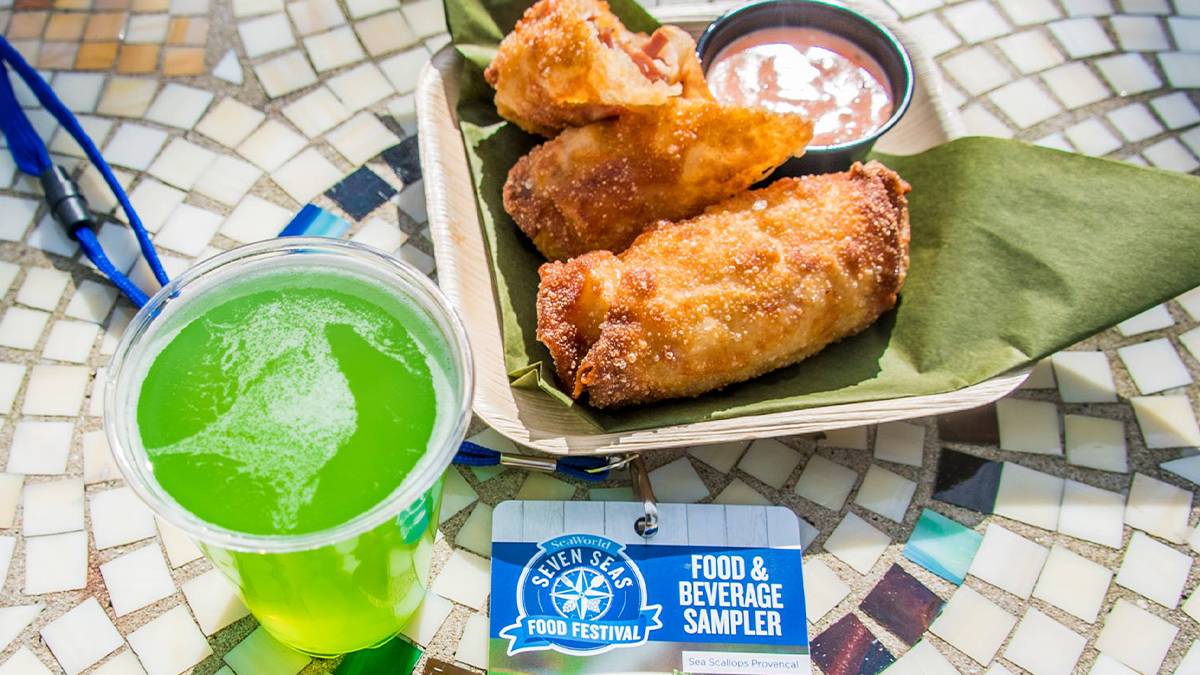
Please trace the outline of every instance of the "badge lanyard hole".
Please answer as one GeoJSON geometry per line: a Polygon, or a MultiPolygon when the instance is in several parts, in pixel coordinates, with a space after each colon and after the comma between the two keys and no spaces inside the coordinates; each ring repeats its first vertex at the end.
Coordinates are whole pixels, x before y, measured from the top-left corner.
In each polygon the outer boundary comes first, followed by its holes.
{"type": "Polygon", "coordinates": [[[648,539],[656,535],[659,529],[659,519],[656,500],[644,460],[640,455],[634,455],[629,464],[636,492],[639,499],[643,503],[644,514],[636,519],[633,525],[635,531],[640,537],[648,539]]]}

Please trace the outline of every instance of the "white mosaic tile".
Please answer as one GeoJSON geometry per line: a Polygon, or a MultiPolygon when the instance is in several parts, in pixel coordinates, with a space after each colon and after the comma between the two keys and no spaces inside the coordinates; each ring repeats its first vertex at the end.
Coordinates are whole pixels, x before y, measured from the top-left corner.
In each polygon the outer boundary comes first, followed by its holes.
{"type": "Polygon", "coordinates": [[[478,497],[476,493],[457,470],[446,470],[443,479],[443,495],[440,520],[443,523],[474,502],[478,497]]]}
{"type": "Polygon", "coordinates": [[[148,169],[148,173],[164,182],[184,190],[190,190],[197,180],[217,156],[214,152],[181,138],[176,138],[171,141],[148,169]]]}
{"type": "Polygon", "coordinates": [[[967,585],[963,584],[958,587],[930,626],[930,631],[981,665],[986,666],[991,663],[1018,619],[967,585]]]}
{"type": "Polygon", "coordinates": [[[1119,662],[1103,654],[1099,654],[1088,671],[1088,675],[1137,675],[1137,672],[1125,666],[1119,662]]]}
{"type": "Polygon", "coordinates": [[[405,186],[398,196],[393,199],[402,212],[416,223],[424,223],[427,219],[427,215],[423,185],[423,181],[418,181],[405,186]]]}
{"type": "Polygon", "coordinates": [[[402,10],[406,19],[413,30],[419,38],[425,38],[447,32],[444,12],[440,0],[413,0],[403,4],[402,10]]]}
{"type": "Polygon", "coordinates": [[[712,504],[724,504],[747,505],[769,506],[773,504],[771,500],[764,496],[742,480],[735,478],[713,499],[712,504]]]}
{"type": "Polygon", "coordinates": [[[21,496],[21,490],[24,480],[24,476],[4,473],[0,475],[0,528],[7,529],[12,527],[15,521],[15,515],[21,496]]]}
{"type": "Polygon", "coordinates": [[[104,148],[104,157],[111,164],[142,171],[147,169],[166,141],[168,135],[165,131],[127,121],[120,125],[104,148]]]}
{"type": "Polygon", "coordinates": [[[76,366],[38,365],[32,368],[21,411],[26,414],[72,416],[77,414],[82,403],[84,391],[89,377],[88,368],[76,366]]]}
{"type": "Polygon", "coordinates": [[[868,574],[873,566],[891,542],[890,537],[873,526],[865,520],[850,511],[843,518],[824,543],[825,550],[861,574],[868,574]]]}
{"type": "Polygon", "coordinates": [[[1059,512],[1063,489],[1063,479],[1055,476],[1034,470],[1012,462],[1005,462],[1003,467],[993,510],[995,514],[1052,531],[1057,528],[1059,512]]]}
{"type": "Polygon", "coordinates": [[[166,41],[170,17],[166,14],[135,14],[130,17],[123,38],[123,42],[131,44],[160,44],[166,41]]]}
{"type": "Polygon", "coordinates": [[[278,121],[269,120],[260,126],[237,147],[237,152],[267,172],[275,171],[305,147],[307,141],[304,137],[278,121]]]}
{"type": "MultiPolygon", "coordinates": [[[[575,489],[574,485],[557,479],[547,474],[542,473],[530,472],[522,484],[514,499],[521,500],[556,501],[569,500],[574,495],[575,489]]],[[[670,494],[669,486],[664,483],[664,490],[670,494]]],[[[674,501],[664,497],[662,501],[674,501]]],[[[652,473],[651,482],[656,480],[652,473]]]]}
{"type": "MultiPolygon", "coordinates": [[[[1119,109],[1108,114],[1109,121],[1129,140],[1142,140],[1162,131],[1162,127],[1157,123],[1144,106],[1136,104],[1119,109]],[[1156,131],[1145,133],[1151,123],[1156,131]]],[[[1164,303],[1155,306],[1118,324],[1117,329],[1124,336],[1132,336],[1169,327],[1175,323],[1164,303]]]]}
{"type": "Polygon", "coordinates": [[[0,319],[0,346],[26,350],[32,349],[37,343],[50,317],[48,313],[36,310],[31,310],[19,307],[10,307],[0,319]]]}
{"type": "Polygon", "coordinates": [[[131,651],[126,650],[120,652],[115,656],[105,662],[93,671],[91,675],[146,675],[145,671],[142,667],[135,654],[131,651]]]}
{"type": "Polygon", "coordinates": [[[1188,533],[1188,522],[1192,500],[1191,492],[1140,473],[1135,473],[1128,496],[1125,512],[1125,523],[1134,528],[1178,544],[1183,544],[1188,533]]]}
{"type": "Polygon", "coordinates": [[[1071,675],[1086,643],[1086,639],[1031,606],[1022,618],[1004,653],[1006,659],[1036,675],[1071,675]]]}
{"type": "Polygon", "coordinates": [[[1189,130],[1180,135],[1179,139],[1191,150],[1193,154],[1200,154],[1200,126],[1189,130]]]}
{"type": "Polygon", "coordinates": [[[854,504],[897,522],[902,522],[917,487],[916,483],[910,480],[872,463],[856,495],[854,504]]]}
{"type": "Polygon", "coordinates": [[[170,82],[165,85],[147,111],[145,119],[165,125],[183,129],[192,129],[199,121],[213,100],[215,94],[205,90],[170,82]]]}
{"type": "Polygon", "coordinates": [[[348,25],[333,30],[303,38],[303,44],[316,71],[320,73],[336,69],[363,60],[366,55],[359,43],[355,33],[348,25]]]}
{"type": "Polygon", "coordinates": [[[254,70],[257,78],[270,98],[278,98],[311,85],[317,82],[316,74],[302,52],[297,49],[255,66],[254,70]]]}
{"type": "Polygon", "coordinates": [[[971,96],[978,96],[1010,81],[1011,76],[1007,68],[994,57],[983,47],[977,46],[940,61],[944,70],[971,96]]]}
{"type": "Polygon", "coordinates": [[[452,604],[440,596],[432,593],[426,593],[423,601],[405,627],[401,629],[400,633],[418,644],[427,645],[431,642],[442,624],[453,608],[452,604]]]}
{"type": "Polygon", "coordinates": [[[89,398],[89,402],[85,414],[92,417],[103,417],[103,398],[104,387],[107,377],[107,367],[101,367],[96,370],[93,380],[92,392],[89,398]]]}
{"type": "Polygon", "coordinates": [[[403,246],[400,250],[399,256],[403,261],[413,266],[426,275],[432,274],[435,268],[435,262],[433,258],[411,244],[403,246]]]}
{"type": "Polygon", "coordinates": [[[370,246],[386,253],[394,251],[404,244],[408,237],[397,225],[376,217],[370,219],[351,237],[352,241],[370,246]]]}
{"type": "MultiPolygon", "coordinates": [[[[817,447],[832,447],[864,450],[868,449],[868,427],[851,427],[839,429],[829,430],[822,433],[824,437],[817,440],[817,447]]],[[[876,436],[878,442],[879,433],[877,429],[876,436]]],[[[894,430],[888,434],[895,434],[894,430]]],[[[891,439],[887,442],[891,444],[891,439]]]]}
{"type": "MultiPolygon", "coordinates": [[[[925,429],[923,425],[901,422],[890,422],[877,425],[874,449],[875,459],[916,467],[922,466],[924,446],[925,429]]],[[[865,429],[862,429],[864,436],[863,440],[865,445],[865,429]]]]}
{"type": "Polygon", "coordinates": [[[189,204],[183,204],[174,210],[164,226],[154,239],[155,244],[188,256],[198,256],[215,234],[220,226],[223,219],[221,215],[189,204]]]}
{"type": "Polygon", "coordinates": [[[22,645],[11,657],[0,666],[0,675],[54,675],[27,647],[22,645]]]}
{"type": "Polygon", "coordinates": [[[961,111],[964,125],[970,135],[987,136],[1002,138],[1013,138],[1013,132],[1007,125],[995,116],[979,103],[972,103],[961,111]]]}
{"type": "Polygon", "coordinates": [[[1194,52],[1200,51],[1200,19],[1172,16],[1167,20],[1177,48],[1183,51],[1194,52]]]}
{"type": "Polygon", "coordinates": [[[25,571],[24,593],[29,596],[71,590],[83,589],[86,585],[88,564],[87,555],[87,534],[82,531],[35,537],[24,538],[25,558],[25,571]]]}
{"type": "Polygon", "coordinates": [[[212,71],[212,76],[239,86],[244,82],[244,73],[236,54],[232,49],[227,51],[214,67],[212,71]]]}
{"type": "Polygon", "coordinates": [[[854,470],[831,461],[819,455],[813,455],[808,461],[794,488],[796,494],[810,501],[833,511],[840,511],[857,480],[857,474],[854,470]]]}
{"type": "Polygon", "coordinates": [[[1200,164],[1177,139],[1169,138],[1143,149],[1142,153],[1153,165],[1159,168],[1186,173],[1190,173],[1200,167],[1200,164]]]}
{"type": "Polygon", "coordinates": [[[1128,472],[1126,441],[1124,426],[1122,421],[1079,415],[1064,415],[1065,439],[1067,462],[1073,465],[1120,473],[1128,472]]]}
{"type": "Polygon", "coordinates": [[[1141,673],[1157,673],[1178,631],[1177,627],[1123,599],[1118,599],[1106,619],[1095,645],[1100,652],[1141,673]]]}
{"type": "Polygon", "coordinates": [[[72,478],[58,481],[27,484],[23,488],[23,527],[22,532],[26,537],[33,536],[69,532],[83,529],[84,525],[83,483],[81,479],[72,478]]]}
{"type": "Polygon", "coordinates": [[[276,237],[292,218],[291,211],[254,195],[248,195],[221,224],[219,232],[224,235],[241,243],[249,243],[276,237]]]}
{"type": "Polygon", "coordinates": [[[159,537],[171,567],[176,569],[187,563],[200,558],[203,554],[193,541],[180,529],[156,516],[156,522],[159,533],[159,537]]]}
{"type": "Polygon", "coordinates": [[[1169,45],[1165,32],[1157,18],[1142,16],[1115,16],[1110,19],[1110,24],[1117,36],[1117,41],[1123,51],[1159,51],[1168,49],[1169,45]]]}
{"type": "Polygon", "coordinates": [[[682,457],[649,472],[649,478],[656,497],[661,501],[667,503],[694,503],[710,496],[709,490],[687,458],[682,457]]]}
{"type": "Polygon", "coordinates": [[[7,414],[11,412],[18,391],[24,380],[26,369],[24,365],[9,363],[0,363],[0,414],[7,414]]]}
{"type": "Polygon", "coordinates": [[[484,610],[489,588],[490,560],[462,550],[454,550],[431,586],[432,592],[446,599],[478,611],[484,610]]]}
{"type": "Polygon", "coordinates": [[[70,280],[70,275],[62,270],[38,267],[32,267],[27,270],[25,279],[15,299],[19,303],[37,309],[52,311],[57,307],[58,303],[70,280]]]}
{"type": "MultiPolygon", "coordinates": [[[[77,119],[85,134],[98,147],[102,146],[111,129],[116,124],[113,120],[85,115],[78,115],[77,119]]],[[[65,128],[60,127],[55,133],[49,144],[48,148],[52,154],[58,154],[76,158],[83,158],[87,156],[82,148],[65,128]]],[[[0,166],[0,187],[7,187],[11,182],[11,178],[5,179],[8,173],[0,166]]]]}
{"type": "Polygon", "coordinates": [[[908,18],[942,6],[943,0],[888,0],[888,4],[903,18],[908,18]]]}
{"type": "Polygon", "coordinates": [[[1171,12],[1171,7],[1168,0],[1119,0],[1120,7],[1125,13],[1132,14],[1167,14],[1171,12]]]}
{"type": "Polygon", "coordinates": [[[889,675],[954,675],[958,672],[948,660],[929,641],[921,640],[887,669],[889,675]]]}
{"type": "Polygon", "coordinates": [[[204,635],[213,635],[225,627],[248,615],[249,611],[241,601],[231,583],[218,570],[210,570],[182,584],[181,589],[204,635]]]}
{"type": "Polygon", "coordinates": [[[196,15],[207,14],[209,10],[209,0],[170,0],[168,12],[172,15],[196,15]]]}
{"type": "Polygon", "coordinates": [[[387,79],[374,63],[364,63],[350,70],[329,78],[326,83],[341,102],[353,113],[382,100],[395,93],[387,79]]]}
{"type": "Polygon", "coordinates": [[[740,470],[765,484],[777,489],[781,489],[801,461],[801,457],[796,451],[774,439],[759,439],[752,442],[738,464],[740,470]]]}
{"type": "Polygon", "coordinates": [[[156,529],[153,514],[129,487],[123,487],[92,494],[90,501],[90,511],[94,546],[99,550],[123,545],[155,536],[156,529]]]}
{"type": "Polygon", "coordinates": [[[1179,340],[1195,359],[1200,360],[1200,326],[1179,335],[1179,340]]]}
{"type": "Polygon", "coordinates": [[[1021,390],[1052,389],[1056,387],[1056,383],[1050,358],[1044,358],[1035,364],[1030,374],[1027,378],[1017,389],[1021,390]]]}
{"type": "Polygon", "coordinates": [[[85,485],[88,485],[120,479],[121,475],[114,460],[104,430],[98,430],[84,433],[81,440],[83,467],[83,477],[85,485]]]}
{"type": "Polygon", "coordinates": [[[39,615],[45,609],[43,604],[35,604],[5,607],[0,608],[0,649],[6,649],[39,615]]]}
{"type": "Polygon", "coordinates": [[[118,293],[116,289],[109,284],[90,280],[85,280],[80,283],[64,311],[66,316],[100,324],[105,319],[115,303],[118,293]]]}
{"type": "Polygon", "coordinates": [[[1165,448],[1195,446],[1200,445],[1200,429],[1187,396],[1147,396],[1130,398],[1133,407],[1147,448],[1165,448]]]}
{"type": "Polygon", "coordinates": [[[127,635],[128,642],[144,667],[148,675],[176,675],[209,657],[212,653],[211,647],[184,606],[176,606],[127,635]]]}
{"type": "Polygon", "coordinates": [[[988,98],[1003,111],[1006,116],[1022,129],[1027,128],[1046,120],[1060,113],[1062,109],[1057,102],[1041,90],[1032,79],[1024,79],[1006,85],[988,94],[988,98]]]}
{"type": "Polygon", "coordinates": [[[357,19],[389,10],[398,8],[400,4],[398,0],[346,0],[346,6],[349,12],[350,16],[357,19]]]}
{"type": "Polygon", "coordinates": [[[1094,623],[1098,617],[1113,575],[1107,568],[1060,545],[1053,545],[1033,592],[1033,597],[1044,601],[1088,623],[1094,623]]]}
{"type": "Polygon", "coordinates": [[[996,524],[988,523],[983,539],[967,573],[1026,600],[1030,596],[1048,554],[1046,548],[996,524]]]}
{"type": "Polygon", "coordinates": [[[377,117],[369,112],[363,111],[326,135],[326,140],[344,157],[354,166],[359,166],[400,141],[377,117]]]}
{"type": "Polygon", "coordinates": [[[487,558],[491,558],[492,536],[492,521],[493,507],[481,502],[476,505],[455,536],[455,544],[458,548],[462,548],[487,558]]]}
{"type": "Polygon", "coordinates": [[[290,196],[302,205],[334,185],[342,178],[342,172],[319,152],[314,148],[308,148],[297,155],[271,174],[271,179],[290,196]]]}
{"type": "Polygon", "coordinates": [[[105,326],[106,332],[101,344],[101,354],[108,355],[115,353],[117,343],[134,314],[133,308],[127,305],[118,305],[110,315],[105,326]]]}
{"type": "MultiPolygon", "coordinates": [[[[14,552],[17,540],[17,536],[0,536],[0,586],[6,583],[14,552]]],[[[0,625],[0,633],[3,629],[2,625],[0,625]]]]}
{"type": "Polygon", "coordinates": [[[400,11],[389,11],[355,23],[355,30],[367,52],[373,57],[381,56],[412,45],[417,41],[416,36],[400,11]]]}
{"type": "Polygon", "coordinates": [[[1131,53],[1108,57],[1095,62],[1096,66],[1110,85],[1119,95],[1123,96],[1135,94],[1156,89],[1162,86],[1162,82],[1141,54],[1131,53]]]}
{"type": "Polygon", "coordinates": [[[1200,623],[1200,593],[1196,592],[1199,588],[1193,590],[1184,604],[1182,609],[1188,616],[1200,623]]]}
{"type": "Polygon", "coordinates": [[[150,78],[128,77],[113,77],[109,82],[96,108],[96,112],[101,115],[121,117],[140,118],[144,115],[150,104],[158,87],[158,80],[150,78]]]}
{"type": "Polygon", "coordinates": [[[336,0],[302,0],[288,3],[287,10],[300,34],[307,35],[328,29],[345,23],[345,18],[336,0]]]}
{"type": "Polygon", "coordinates": [[[1054,403],[1023,399],[1005,398],[996,403],[1000,443],[1001,449],[1043,454],[1058,455],[1062,454],[1057,407],[1054,403]]]}
{"type": "Polygon", "coordinates": [[[1049,0],[999,0],[998,3],[1013,22],[1018,25],[1033,25],[1045,23],[1061,17],[1060,10],[1049,0]]]}
{"type": "Polygon", "coordinates": [[[228,206],[234,206],[245,196],[262,175],[261,171],[252,164],[231,156],[221,155],[200,177],[194,186],[195,191],[228,206]]]}
{"type": "Polygon", "coordinates": [[[693,447],[688,450],[689,454],[724,474],[729,473],[738,462],[742,455],[748,447],[748,442],[742,441],[713,444],[693,447]]]}
{"type": "Polygon", "coordinates": [[[234,16],[240,18],[275,12],[283,11],[284,7],[284,0],[232,0],[232,3],[234,16]]]}
{"type": "Polygon", "coordinates": [[[70,422],[48,422],[23,420],[16,424],[10,446],[5,472],[10,474],[39,475],[61,474],[65,472],[74,428],[74,424],[70,422]]]}
{"type": "Polygon", "coordinates": [[[349,118],[351,114],[327,87],[319,87],[299,98],[281,109],[282,114],[304,134],[310,138],[316,138],[349,118]]]}
{"type": "Polygon", "coordinates": [[[7,293],[21,268],[20,266],[6,261],[0,261],[0,297],[7,293]]]}
{"type": "Polygon", "coordinates": [[[68,110],[75,113],[89,113],[95,111],[105,79],[102,73],[61,72],[56,74],[53,80],[53,86],[56,94],[68,110]]]}
{"type": "Polygon", "coordinates": [[[831,569],[819,559],[806,557],[802,563],[804,577],[806,581],[805,606],[808,623],[817,623],[846,597],[850,592],[850,587],[831,569]]]}
{"type": "Polygon", "coordinates": [[[1175,349],[1166,337],[1154,340],[1120,348],[1117,352],[1137,387],[1144,394],[1150,394],[1190,384],[1193,380],[1175,349]]]}
{"type": "Polygon", "coordinates": [[[238,25],[238,31],[248,57],[254,59],[293,46],[296,42],[289,23],[286,16],[281,12],[242,21],[238,25]]]}
{"type": "Polygon", "coordinates": [[[159,231],[172,211],[182,203],[187,193],[147,177],[142,179],[129,195],[131,202],[136,210],[145,228],[152,233],[159,231]]]}
{"type": "Polygon", "coordinates": [[[1170,609],[1176,609],[1182,596],[1192,564],[1192,558],[1140,532],[1134,532],[1126,549],[1115,583],[1170,609]]]}
{"type": "Polygon", "coordinates": [[[1063,55],[1044,34],[1036,30],[1031,30],[1010,35],[996,41],[997,45],[1005,55],[1017,68],[1021,73],[1028,74],[1038,72],[1062,64],[1065,60],[1063,55]]]}
{"type": "Polygon", "coordinates": [[[265,119],[266,114],[230,97],[226,97],[217,103],[195,126],[196,131],[227,147],[234,148],[243,142],[265,119]]]}
{"type": "Polygon", "coordinates": [[[122,646],[123,638],[94,597],[88,597],[85,601],[42,628],[39,633],[49,649],[68,675],[76,675],[122,646]]]}
{"type": "Polygon", "coordinates": [[[1117,402],[1116,389],[1108,359],[1104,353],[1099,351],[1067,351],[1054,354],[1051,358],[1054,367],[1060,395],[1064,403],[1117,402]]]}
{"type": "Polygon", "coordinates": [[[1196,673],[1200,673],[1200,640],[1194,640],[1187,652],[1174,672],[1175,675],[1190,675],[1196,673]]]}
{"type": "Polygon", "coordinates": [[[960,35],[969,43],[975,43],[985,41],[1008,33],[1012,28],[996,8],[985,0],[971,0],[971,1],[953,5],[943,12],[943,15],[960,35]]]}
{"type": "Polygon", "coordinates": [[[1106,34],[1102,25],[1095,18],[1071,18],[1047,24],[1050,30],[1069,56],[1073,59],[1079,59],[1112,51],[1116,48],[1106,34]]]}
{"type": "Polygon", "coordinates": [[[93,323],[77,321],[63,320],[55,323],[52,327],[46,341],[42,354],[46,359],[76,363],[81,363],[85,362],[99,334],[99,326],[93,323]]]}

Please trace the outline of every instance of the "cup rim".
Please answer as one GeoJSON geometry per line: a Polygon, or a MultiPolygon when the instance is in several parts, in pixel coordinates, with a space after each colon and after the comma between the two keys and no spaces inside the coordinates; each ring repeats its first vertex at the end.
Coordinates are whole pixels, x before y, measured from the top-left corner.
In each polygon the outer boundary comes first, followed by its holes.
{"type": "Polygon", "coordinates": [[[419,499],[438,480],[450,464],[470,422],[474,388],[474,364],[466,331],[459,315],[439,288],[415,267],[378,249],[359,243],[323,237],[282,237],[236,247],[193,266],[164,285],[131,319],[109,363],[104,392],[104,428],[115,462],[128,486],[144,501],[154,514],[203,543],[230,550],[259,553],[288,553],[314,549],[346,540],[376,528],[419,499]],[[444,447],[428,449],[413,469],[392,492],[365,511],[337,525],[312,532],[293,534],[252,534],[216,525],[203,519],[176,502],[154,478],[145,450],[135,435],[129,412],[118,412],[136,374],[131,367],[143,337],[167,304],[177,299],[188,286],[234,264],[275,259],[279,256],[304,253],[346,256],[380,274],[391,276],[397,287],[409,286],[407,296],[427,314],[449,348],[451,361],[461,376],[461,394],[448,414],[457,418],[445,435],[444,447]]]}
{"type": "Polygon", "coordinates": [[[708,64],[703,61],[703,52],[718,33],[735,17],[744,13],[756,11],[766,6],[781,5],[818,5],[843,13],[867,25],[882,34],[900,58],[904,71],[906,83],[903,94],[888,120],[870,133],[860,138],[833,145],[810,145],[805,150],[805,154],[839,153],[874,144],[883,135],[892,129],[908,110],[915,92],[915,70],[908,50],[894,32],[879,21],[854,8],[829,0],[756,0],[749,3],[735,7],[722,14],[705,28],[697,42],[696,53],[701,59],[702,68],[707,77],[708,64]]]}

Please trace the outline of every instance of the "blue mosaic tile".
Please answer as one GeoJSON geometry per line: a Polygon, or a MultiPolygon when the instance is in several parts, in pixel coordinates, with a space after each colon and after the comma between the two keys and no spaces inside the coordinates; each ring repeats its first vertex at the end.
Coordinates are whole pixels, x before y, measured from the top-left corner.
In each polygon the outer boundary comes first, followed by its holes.
{"type": "Polygon", "coordinates": [[[349,215],[355,220],[360,220],[398,193],[395,189],[367,167],[361,167],[325,193],[349,215]]]}
{"type": "Polygon", "coordinates": [[[417,136],[413,135],[403,139],[400,143],[386,150],[382,154],[383,158],[406,186],[422,179],[417,136]]]}
{"type": "Polygon", "coordinates": [[[951,504],[986,514],[992,513],[998,493],[1002,462],[988,460],[953,450],[943,449],[939,459],[933,498],[951,504]]]}
{"type": "Polygon", "coordinates": [[[961,584],[982,541],[982,535],[953,520],[929,509],[924,508],[903,551],[905,557],[936,575],[956,584],[961,584]]]}

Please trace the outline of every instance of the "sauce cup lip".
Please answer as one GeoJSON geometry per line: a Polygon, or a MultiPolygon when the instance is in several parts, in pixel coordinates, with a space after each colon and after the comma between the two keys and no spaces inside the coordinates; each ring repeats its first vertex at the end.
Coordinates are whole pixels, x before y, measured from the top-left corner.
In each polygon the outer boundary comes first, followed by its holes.
{"type": "MultiPolygon", "coordinates": [[[[702,70],[707,75],[708,65],[703,58],[704,51],[720,32],[725,29],[733,18],[744,13],[756,11],[763,7],[779,5],[818,5],[840,12],[874,29],[884,37],[900,58],[904,70],[905,80],[904,92],[887,121],[866,135],[853,140],[831,145],[809,145],[803,154],[834,154],[872,145],[899,122],[909,107],[915,91],[915,71],[908,50],[894,33],[878,21],[851,7],[828,0],[757,0],[728,10],[708,25],[697,42],[696,51],[702,62],[702,70]]],[[[823,28],[814,24],[812,28],[823,28]]]]}

